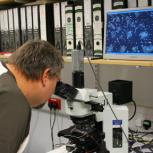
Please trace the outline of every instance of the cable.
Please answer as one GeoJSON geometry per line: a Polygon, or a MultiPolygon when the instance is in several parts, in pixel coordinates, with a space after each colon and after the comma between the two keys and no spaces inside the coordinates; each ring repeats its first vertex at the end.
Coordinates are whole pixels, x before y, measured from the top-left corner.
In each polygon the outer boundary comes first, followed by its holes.
{"type": "Polygon", "coordinates": [[[137,108],[136,103],[133,99],[132,101],[134,105],[134,111],[133,115],[129,118],[129,121],[133,119],[136,113],[137,108]]]}
{"type": "Polygon", "coordinates": [[[129,131],[132,135],[132,138],[130,139],[132,142],[130,146],[130,149],[136,151],[141,151],[141,149],[143,149],[147,148],[151,151],[153,151],[153,143],[152,145],[153,139],[149,141],[144,139],[145,136],[151,134],[153,134],[153,132],[147,132],[137,131],[131,130],[129,127],[129,131]],[[135,143],[139,143],[144,144],[140,146],[142,147],[133,147],[132,149],[133,144],[135,144],[135,143]]]}
{"type": "Polygon", "coordinates": [[[50,111],[50,122],[51,134],[52,148],[53,150],[55,147],[54,142],[54,138],[53,131],[56,119],[56,110],[54,110],[54,118],[52,126],[51,123],[51,109],[50,111]]]}
{"type": "MultiPolygon", "coordinates": [[[[52,126],[51,125],[51,109],[50,112],[50,130],[52,126]]],[[[51,132],[51,136],[52,146],[52,150],[53,148],[53,143],[52,134],[51,132]]]]}
{"type": "Polygon", "coordinates": [[[138,135],[138,133],[141,134],[153,134],[153,131],[149,132],[139,131],[131,130],[133,129],[129,128],[129,132],[137,133],[138,135]]]}
{"type": "MultiPolygon", "coordinates": [[[[58,131],[60,131],[61,130],[59,122],[59,115],[57,118],[57,122],[56,120],[58,131]]],[[[61,141],[61,137],[57,137],[59,138],[59,144],[63,143],[61,141]]],[[[58,112],[57,111],[57,113],[58,113],[58,112]]]]}
{"type": "MultiPolygon", "coordinates": [[[[92,64],[90,60],[88,55],[87,54],[87,58],[93,73],[96,81],[100,89],[104,96],[104,98],[106,101],[111,110],[111,111],[113,114],[116,120],[118,120],[117,116],[116,115],[109,102],[107,98],[101,85],[97,77],[92,64]]],[[[128,137],[125,132],[121,125],[120,126],[120,127],[122,130],[125,137],[127,141],[128,144],[129,142],[128,137]]]]}

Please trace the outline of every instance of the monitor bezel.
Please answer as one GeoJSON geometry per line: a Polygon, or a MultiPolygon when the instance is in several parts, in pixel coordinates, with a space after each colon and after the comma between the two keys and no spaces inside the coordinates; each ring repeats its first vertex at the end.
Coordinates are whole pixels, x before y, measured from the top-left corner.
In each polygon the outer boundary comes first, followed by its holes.
{"type": "Polygon", "coordinates": [[[111,10],[107,10],[105,13],[104,31],[104,41],[103,45],[104,43],[103,50],[103,58],[106,59],[127,60],[153,60],[153,53],[152,55],[148,54],[150,55],[144,54],[119,54],[115,53],[117,54],[106,53],[106,40],[107,24],[107,14],[111,12],[122,12],[126,11],[139,10],[143,10],[150,9],[148,10],[152,9],[153,11],[153,7],[142,7],[140,8],[131,8],[121,9],[111,10]]]}

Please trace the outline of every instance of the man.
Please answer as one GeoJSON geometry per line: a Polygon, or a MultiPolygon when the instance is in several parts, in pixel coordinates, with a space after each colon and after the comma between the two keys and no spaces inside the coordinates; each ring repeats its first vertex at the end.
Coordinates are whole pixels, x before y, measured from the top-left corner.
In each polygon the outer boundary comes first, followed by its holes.
{"type": "Polygon", "coordinates": [[[63,66],[63,60],[60,52],[55,49],[52,45],[45,41],[32,41],[24,44],[16,51],[10,56],[6,64],[0,62],[0,153],[17,153],[20,146],[24,140],[27,136],[29,131],[30,120],[31,114],[31,107],[37,107],[44,104],[50,97],[54,92],[57,83],[60,79],[60,73],[63,66]]]}

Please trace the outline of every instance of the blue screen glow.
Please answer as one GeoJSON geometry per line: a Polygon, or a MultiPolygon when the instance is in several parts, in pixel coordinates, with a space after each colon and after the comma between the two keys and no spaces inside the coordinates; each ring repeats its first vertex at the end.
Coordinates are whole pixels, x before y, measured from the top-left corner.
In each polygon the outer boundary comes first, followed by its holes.
{"type": "Polygon", "coordinates": [[[106,48],[105,52],[107,53],[116,54],[144,54],[148,55],[153,54],[153,9],[149,8],[150,9],[134,10],[129,10],[109,12],[107,14],[106,34],[106,48]]]}

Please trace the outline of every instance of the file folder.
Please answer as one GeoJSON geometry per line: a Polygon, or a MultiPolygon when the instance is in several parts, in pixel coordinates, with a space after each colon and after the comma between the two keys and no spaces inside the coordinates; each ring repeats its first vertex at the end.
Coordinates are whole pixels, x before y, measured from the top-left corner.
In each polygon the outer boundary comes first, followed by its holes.
{"type": "Polygon", "coordinates": [[[33,21],[33,39],[35,40],[39,40],[40,38],[40,25],[39,12],[39,6],[37,5],[33,6],[32,7],[33,21]]]}
{"type": "Polygon", "coordinates": [[[66,48],[67,50],[66,41],[66,27],[65,14],[65,8],[67,4],[67,1],[63,1],[65,2],[61,2],[61,16],[62,20],[61,18],[62,24],[62,50],[64,57],[66,54],[66,48]]]}
{"type": "Polygon", "coordinates": [[[20,13],[21,27],[21,36],[22,44],[23,44],[28,40],[27,27],[27,22],[26,15],[26,11],[25,7],[21,7],[23,8],[20,8],[20,13]]]}
{"type": "Polygon", "coordinates": [[[128,8],[136,8],[137,6],[137,0],[128,0],[128,8]]]}
{"type": "Polygon", "coordinates": [[[67,50],[66,54],[67,56],[71,56],[72,50],[73,50],[75,46],[74,45],[75,40],[74,37],[74,12],[73,5],[67,5],[65,10],[66,22],[66,42],[67,50]]]}
{"type": "Polygon", "coordinates": [[[104,0],[104,15],[108,10],[112,10],[112,0],[104,0]]]}
{"type": "Polygon", "coordinates": [[[26,9],[27,25],[27,31],[28,41],[31,40],[33,40],[33,25],[32,21],[33,23],[32,18],[32,6],[27,6],[26,9]]]}
{"type": "Polygon", "coordinates": [[[43,4],[39,6],[40,22],[40,34],[41,40],[46,40],[50,42],[51,44],[55,45],[54,42],[54,23],[53,8],[53,4],[43,4]]]}
{"type": "Polygon", "coordinates": [[[138,7],[146,7],[151,6],[151,0],[138,0],[138,7]]]}
{"type": "Polygon", "coordinates": [[[19,9],[18,8],[14,8],[13,10],[13,14],[14,26],[15,40],[15,48],[16,48],[20,47],[21,43],[21,37],[20,33],[21,27],[19,17],[19,9]]]}
{"type": "Polygon", "coordinates": [[[62,30],[61,19],[61,15],[60,10],[61,12],[60,3],[55,3],[53,4],[54,8],[54,32],[55,42],[55,46],[62,54],[62,30]]]}
{"type": "Polygon", "coordinates": [[[1,45],[0,45],[1,47],[1,51],[4,51],[4,41],[5,43],[4,37],[5,39],[4,34],[4,11],[0,11],[0,18],[1,32],[1,45]]]}
{"type": "Polygon", "coordinates": [[[8,12],[9,26],[9,47],[11,51],[15,51],[15,46],[16,48],[15,44],[15,40],[14,27],[13,14],[13,10],[11,9],[9,9],[8,12]]]}
{"type": "Polygon", "coordinates": [[[40,12],[39,10],[40,14],[40,32],[41,40],[47,40],[47,32],[46,19],[46,9],[45,5],[40,5],[39,9],[40,7],[40,12]]]}
{"type": "Polygon", "coordinates": [[[9,37],[9,28],[8,24],[9,26],[8,17],[8,11],[6,10],[4,10],[3,16],[4,14],[3,18],[4,16],[4,51],[10,51],[9,48],[10,48],[9,37]]]}
{"type": "Polygon", "coordinates": [[[1,51],[1,30],[2,32],[1,25],[1,10],[0,13],[0,53],[1,51]]]}
{"type": "Polygon", "coordinates": [[[93,30],[94,46],[94,56],[102,57],[102,45],[103,47],[102,43],[102,39],[103,41],[102,36],[103,35],[102,32],[103,25],[102,20],[102,11],[101,13],[102,7],[100,3],[96,3],[98,4],[93,4],[93,30]]]}
{"type": "Polygon", "coordinates": [[[91,0],[84,0],[84,33],[85,49],[85,55],[88,56],[93,56],[93,30],[92,26],[93,28],[92,21],[92,8],[91,4],[92,6],[91,0]]]}
{"type": "Polygon", "coordinates": [[[83,18],[83,6],[82,5],[78,5],[76,6],[75,7],[75,27],[76,41],[76,45],[75,43],[76,47],[79,41],[81,42],[81,49],[84,49],[84,44],[83,29],[83,21],[84,23],[83,18]]]}

